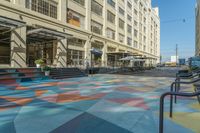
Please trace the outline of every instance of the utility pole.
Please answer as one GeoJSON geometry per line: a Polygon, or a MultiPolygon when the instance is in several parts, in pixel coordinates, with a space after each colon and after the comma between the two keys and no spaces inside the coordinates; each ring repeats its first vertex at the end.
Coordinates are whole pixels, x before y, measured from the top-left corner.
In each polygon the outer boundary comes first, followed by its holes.
{"type": "Polygon", "coordinates": [[[178,66],[178,44],[176,44],[176,66],[178,66]]]}

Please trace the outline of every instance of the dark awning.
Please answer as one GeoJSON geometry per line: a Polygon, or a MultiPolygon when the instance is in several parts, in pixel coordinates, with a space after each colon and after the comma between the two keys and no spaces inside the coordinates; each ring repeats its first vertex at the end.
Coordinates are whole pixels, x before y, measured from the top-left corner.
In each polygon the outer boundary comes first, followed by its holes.
{"type": "Polygon", "coordinates": [[[93,48],[89,51],[91,51],[91,53],[95,55],[100,56],[104,53],[103,52],[97,49],[93,48]]]}
{"type": "Polygon", "coordinates": [[[72,37],[72,35],[62,32],[51,29],[43,28],[39,28],[35,29],[32,29],[27,32],[27,36],[28,42],[43,42],[55,40],[58,40],[66,38],[72,37]]]}
{"type": "Polygon", "coordinates": [[[126,56],[141,56],[141,54],[136,53],[124,52],[118,51],[120,52],[107,52],[108,55],[113,55],[126,56]]]}
{"type": "Polygon", "coordinates": [[[136,59],[155,59],[157,58],[151,57],[139,57],[136,59]]]}
{"type": "Polygon", "coordinates": [[[25,25],[25,22],[20,21],[5,17],[1,16],[0,17],[0,25],[1,29],[2,27],[13,28],[14,28],[25,25]]]}

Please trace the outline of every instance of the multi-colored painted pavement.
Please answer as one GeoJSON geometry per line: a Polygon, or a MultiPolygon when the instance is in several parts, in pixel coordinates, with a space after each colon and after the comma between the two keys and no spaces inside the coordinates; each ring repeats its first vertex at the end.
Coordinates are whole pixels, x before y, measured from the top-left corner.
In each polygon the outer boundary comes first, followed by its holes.
{"type": "MultiPolygon", "coordinates": [[[[141,77],[113,75],[95,75],[97,76],[59,80],[50,80],[36,81],[11,85],[0,85],[0,133],[63,133],[158,133],[159,96],[164,92],[169,90],[169,85],[175,79],[160,77],[141,77]]],[[[200,106],[197,102],[196,98],[188,99],[182,97],[174,107],[174,116],[172,120],[168,116],[169,99],[166,99],[165,109],[166,113],[165,122],[165,133],[200,133],[200,128],[199,124],[200,120],[200,106]]]]}

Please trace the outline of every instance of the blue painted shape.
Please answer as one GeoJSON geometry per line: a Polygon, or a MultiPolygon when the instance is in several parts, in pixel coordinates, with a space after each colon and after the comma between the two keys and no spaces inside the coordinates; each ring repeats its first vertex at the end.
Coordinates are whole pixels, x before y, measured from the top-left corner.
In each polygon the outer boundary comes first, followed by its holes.
{"type": "Polygon", "coordinates": [[[51,132],[52,133],[61,133],[65,132],[72,133],[131,133],[131,132],[116,125],[102,119],[92,115],[88,113],[85,113],[68,122],[59,127],[51,132]]]}

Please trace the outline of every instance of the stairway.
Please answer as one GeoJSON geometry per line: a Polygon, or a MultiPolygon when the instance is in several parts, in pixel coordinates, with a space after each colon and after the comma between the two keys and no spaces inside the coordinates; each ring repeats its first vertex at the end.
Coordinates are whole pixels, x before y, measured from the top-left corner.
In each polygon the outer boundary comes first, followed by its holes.
{"type": "Polygon", "coordinates": [[[52,70],[51,68],[50,77],[53,79],[62,79],[69,78],[82,77],[87,76],[86,74],[79,69],[77,68],[53,68],[52,70]]]}
{"type": "Polygon", "coordinates": [[[44,76],[44,74],[41,70],[40,68],[1,68],[0,71],[0,85],[11,84],[19,83],[24,82],[37,80],[48,79],[48,77],[44,76]]]}

